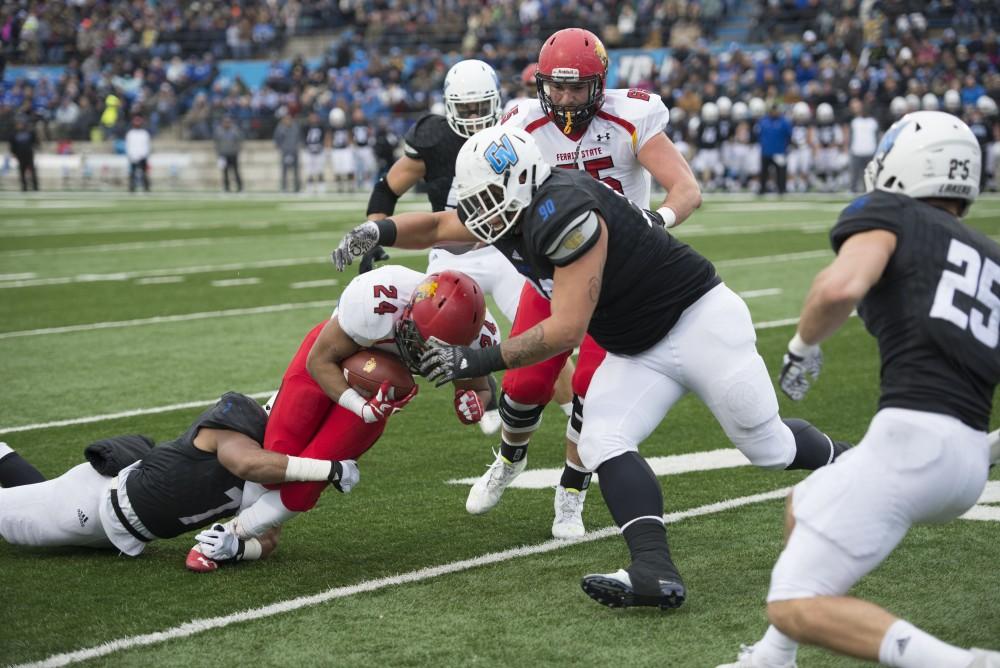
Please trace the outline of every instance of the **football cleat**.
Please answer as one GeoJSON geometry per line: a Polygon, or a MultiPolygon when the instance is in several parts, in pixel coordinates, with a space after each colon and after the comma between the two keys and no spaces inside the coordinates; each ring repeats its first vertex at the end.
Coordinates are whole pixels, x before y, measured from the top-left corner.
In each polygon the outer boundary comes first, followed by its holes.
{"type": "Polygon", "coordinates": [[[511,463],[496,451],[496,459],[489,467],[486,473],[478,479],[471,489],[466,502],[466,510],[471,514],[482,514],[490,510],[497,505],[505,489],[526,467],[527,458],[523,457],[520,461],[511,463]]]}
{"type": "Polygon", "coordinates": [[[485,411],[478,424],[482,432],[486,435],[492,435],[498,432],[501,426],[502,422],[498,409],[485,411]]]}
{"type": "Polygon", "coordinates": [[[787,663],[779,665],[766,665],[762,663],[754,663],[753,654],[755,645],[742,645],[735,663],[719,664],[716,668],[796,668],[795,662],[787,663]]]}
{"type": "Polygon", "coordinates": [[[585,530],[582,515],[587,490],[571,490],[560,485],[556,487],[554,502],[555,516],[552,527],[552,534],[555,539],[568,539],[581,537],[585,534],[585,530]]]}
{"type": "Polygon", "coordinates": [[[204,555],[200,550],[198,544],[188,552],[185,564],[186,568],[191,571],[199,573],[206,573],[216,571],[219,567],[218,562],[204,555]]]}
{"type": "MultiPolygon", "coordinates": [[[[664,573],[659,576],[648,574],[640,576],[642,580],[648,580],[652,586],[639,588],[633,586],[632,577],[628,571],[621,569],[614,573],[606,574],[593,574],[585,576],[581,582],[582,590],[596,601],[611,608],[632,607],[658,607],[662,610],[674,609],[682,605],[686,597],[686,590],[684,585],[676,571],[664,573]]],[[[634,563],[630,568],[637,571],[634,563]]]]}
{"type": "Polygon", "coordinates": [[[1000,652],[996,651],[976,648],[971,648],[970,650],[974,657],[973,662],[969,664],[968,668],[1000,668],[1000,652]]]}

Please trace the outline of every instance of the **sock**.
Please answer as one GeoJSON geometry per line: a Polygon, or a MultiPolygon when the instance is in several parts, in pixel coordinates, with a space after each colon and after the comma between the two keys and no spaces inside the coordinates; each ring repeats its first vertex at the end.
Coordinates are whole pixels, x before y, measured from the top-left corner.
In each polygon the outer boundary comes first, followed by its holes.
{"type": "Polygon", "coordinates": [[[755,644],[753,654],[756,663],[769,666],[774,665],[793,665],[796,658],[798,643],[781,632],[773,626],[769,626],[762,639],[755,644]]]}
{"type": "Polygon", "coordinates": [[[589,488],[592,476],[591,473],[566,460],[559,484],[564,488],[579,491],[583,491],[589,488]]]}
{"type": "Polygon", "coordinates": [[[654,518],[662,524],[663,504],[662,492],[658,480],[646,462],[638,453],[628,452],[603,462],[598,468],[600,489],[614,521],[621,528],[639,518],[654,518]]]}
{"type": "Polygon", "coordinates": [[[851,446],[845,442],[836,442],[805,420],[791,418],[781,420],[791,430],[795,440],[796,452],[794,459],[787,467],[788,470],[802,469],[814,470],[833,462],[837,456],[851,446]]]}
{"type": "Polygon", "coordinates": [[[528,444],[528,442],[517,445],[509,444],[502,436],[500,448],[500,453],[509,463],[515,463],[522,460],[526,455],[528,444]]]}
{"type": "Polygon", "coordinates": [[[562,412],[568,417],[572,417],[573,409],[573,405],[575,404],[571,401],[559,405],[562,412]]]}
{"type": "Polygon", "coordinates": [[[963,668],[972,662],[973,657],[970,651],[946,643],[902,620],[897,620],[888,630],[883,638],[879,652],[879,661],[885,665],[900,668],[963,668]]]}
{"type": "Polygon", "coordinates": [[[47,479],[32,465],[6,443],[0,442],[0,487],[7,488],[43,482],[47,479]]]}
{"type": "Polygon", "coordinates": [[[251,506],[240,511],[239,515],[232,520],[234,531],[240,538],[247,539],[259,536],[269,529],[280,525],[299,513],[285,507],[281,500],[280,491],[274,490],[263,495],[251,506]]]}

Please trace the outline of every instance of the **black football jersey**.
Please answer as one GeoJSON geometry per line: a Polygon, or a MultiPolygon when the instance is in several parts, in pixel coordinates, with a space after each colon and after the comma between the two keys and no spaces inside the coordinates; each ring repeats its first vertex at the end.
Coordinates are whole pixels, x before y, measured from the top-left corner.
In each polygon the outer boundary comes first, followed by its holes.
{"type": "Polygon", "coordinates": [[[354,145],[361,147],[369,145],[372,141],[372,130],[366,125],[356,125],[351,128],[354,145]]]}
{"type": "Polygon", "coordinates": [[[975,136],[980,145],[981,150],[985,150],[987,145],[992,141],[991,128],[987,122],[981,120],[979,121],[972,121],[967,124],[975,136]]]}
{"type": "Polygon", "coordinates": [[[994,391],[1000,379],[1000,246],[948,213],[914,198],[875,190],[853,201],[842,213],[830,236],[835,251],[853,234],[879,228],[895,233],[897,246],[881,278],[860,303],[857,310],[869,332],[877,339],[881,357],[881,388],[880,407],[897,407],[952,415],[975,429],[987,430],[994,391]]]}
{"type": "Polygon", "coordinates": [[[230,391],[222,397],[217,404],[202,414],[181,437],[156,447],[126,479],[126,490],[133,509],[146,528],[159,538],[169,538],[210,524],[218,519],[234,515],[240,507],[244,482],[220,464],[215,453],[205,452],[194,447],[194,439],[201,428],[227,429],[244,434],[259,443],[263,443],[267,417],[262,407],[250,397],[230,391]]]}
{"type": "Polygon", "coordinates": [[[815,125],[816,140],[821,147],[830,147],[836,145],[836,134],[835,125],[832,123],[824,123],[815,125]]]}
{"type": "Polygon", "coordinates": [[[304,142],[308,152],[314,154],[322,153],[325,147],[326,130],[323,126],[317,125],[308,125],[305,131],[305,138],[304,142]]]}
{"type": "Polygon", "coordinates": [[[333,130],[331,144],[332,142],[332,148],[337,149],[342,149],[349,148],[351,144],[351,132],[347,129],[342,128],[333,130]]]}
{"type": "MultiPolygon", "coordinates": [[[[572,239],[574,222],[587,211],[596,211],[605,221],[608,231],[608,248],[601,289],[596,308],[587,331],[605,350],[620,354],[637,354],[653,346],[667,334],[685,309],[721,282],[711,262],[660,228],[651,226],[644,213],[624,197],[583,171],[556,169],[537,191],[517,227],[494,244],[541,293],[550,298],[555,265],[547,252],[563,238],[572,239]]],[[[568,264],[588,250],[597,240],[593,238],[580,238],[575,254],[559,264],[568,264]]]]}
{"type": "Polygon", "coordinates": [[[424,161],[425,173],[424,179],[427,185],[427,192],[433,211],[441,211],[446,208],[448,196],[455,173],[455,162],[458,154],[466,139],[453,131],[443,115],[429,114],[420,118],[408,131],[404,137],[404,152],[409,158],[424,161]]]}
{"type": "Polygon", "coordinates": [[[721,134],[719,125],[716,123],[702,123],[698,128],[697,147],[701,149],[715,149],[719,148],[723,138],[721,134]]]}
{"type": "Polygon", "coordinates": [[[732,136],[734,128],[734,123],[729,119],[723,118],[718,121],[718,129],[720,138],[722,142],[729,141],[732,136]]]}

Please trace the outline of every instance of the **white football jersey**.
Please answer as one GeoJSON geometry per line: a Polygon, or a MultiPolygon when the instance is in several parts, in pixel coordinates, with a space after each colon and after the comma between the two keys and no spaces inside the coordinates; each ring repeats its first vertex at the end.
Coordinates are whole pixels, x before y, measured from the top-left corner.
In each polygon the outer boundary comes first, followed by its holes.
{"type": "Polygon", "coordinates": [[[502,119],[501,123],[522,128],[534,136],[543,155],[552,166],[584,170],[644,209],[650,208],[651,176],[638,161],[638,154],[646,142],[666,129],[670,115],[658,95],[637,89],[610,89],[605,92],[604,104],[582,133],[563,134],[562,129],[544,113],[538,100],[528,101],[510,110],[502,119]]]}
{"type": "MultiPolygon", "coordinates": [[[[395,323],[402,317],[403,311],[417,287],[424,281],[425,275],[402,266],[387,265],[355,277],[343,291],[337,308],[334,312],[342,329],[361,347],[377,348],[399,356],[399,350],[394,340],[395,323]]],[[[469,344],[475,349],[500,344],[499,327],[488,310],[479,338],[469,344]]]]}

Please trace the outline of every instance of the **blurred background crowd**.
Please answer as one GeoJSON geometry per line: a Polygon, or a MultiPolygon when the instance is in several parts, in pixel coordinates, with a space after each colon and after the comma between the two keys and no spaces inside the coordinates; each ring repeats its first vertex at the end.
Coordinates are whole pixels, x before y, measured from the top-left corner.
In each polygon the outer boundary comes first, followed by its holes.
{"type": "Polygon", "coordinates": [[[56,142],[56,151],[72,151],[73,142],[122,142],[138,116],[152,137],[211,141],[227,116],[246,139],[272,139],[281,118],[288,116],[305,126],[310,111],[327,120],[332,109],[342,109],[348,130],[363,125],[364,133],[348,132],[346,138],[393,144],[418,116],[436,108],[447,68],[460,58],[479,58],[495,66],[506,98],[525,94],[524,69],[535,60],[543,38],[562,27],[585,27],[602,37],[615,62],[642,52],[663,54],[649,69],[613,67],[608,87],[640,87],[659,94],[671,111],[670,136],[682,147],[708,188],[760,188],[759,165],[744,157],[743,144],[760,153],[760,121],[774,115],[800,127],[792,140],[810,148],[809,173],[799,180],[788,165],[789,189],[842,188],[853,185],[852,158],[869,151],[868,124],[853,121],[872,118],[879,133],[903,112],[923,108],[943,108],[983,127],[984,152],[998,139],[994,100],[1000,99],[1000,8],[994,0],[755,0],[656,0],[579,2],[575,0],[199,0],[0,0],[0,139],[7,140],[21,123],[32,127],[40,141],[56,142]],[[818,185],[815,167],[823,148],[814,128],[821,105],[832,109],[838,173],[818,185]]]}

